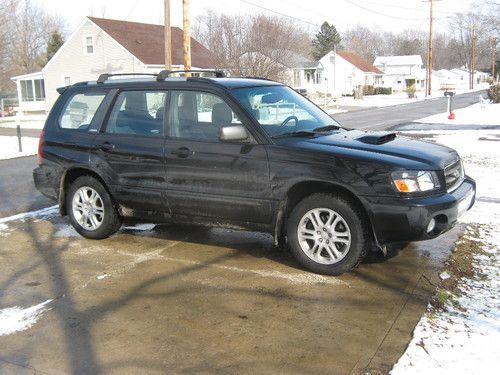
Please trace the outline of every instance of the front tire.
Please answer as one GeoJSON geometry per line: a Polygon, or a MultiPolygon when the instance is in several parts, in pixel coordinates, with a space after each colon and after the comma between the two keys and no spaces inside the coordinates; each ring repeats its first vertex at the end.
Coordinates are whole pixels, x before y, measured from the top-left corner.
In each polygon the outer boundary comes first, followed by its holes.
{"type": "Polygon", "coordinates": [[[322,274],[333,275],[339,275],[350,270],[358,265],[365,255],[369,239],[366,220],[360,209],[350,201],[340,196],[332,194],[318,193],[304,198],[292,211],[287,222],[287,236],[292,254],[302,266],[311,271],[322,274]]]}
{"type": "Polygon", "coordinates": [[[75,230],[84,237],[91,239],[104,239],[116,233],[121,228],[121,219],[116,210],[109,194],[102,184],[94,178],[89,176],[83,176],[76,179],[70,186],[66,198],[66,205],[71,223],[75,230]]]}

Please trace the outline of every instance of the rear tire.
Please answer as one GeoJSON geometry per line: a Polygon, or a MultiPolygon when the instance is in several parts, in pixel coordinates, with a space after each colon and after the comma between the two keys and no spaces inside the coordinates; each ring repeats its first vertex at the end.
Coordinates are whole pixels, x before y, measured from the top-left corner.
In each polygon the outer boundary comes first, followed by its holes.
{"type": "Polygon", "coordinates": [[[339,275],[350,270],[358,265],[366,254],[370,239],[368,228],[363,212],[350,201],[338,195],[321,193],[317,193],[304,198],[292,211],[287,222],[286,230],[291,252],[300,264],[307,269],[317,273],[329,275],[339,275]]]}
{"type": "Polygon", "coordinates": [[[66,206],[70,221],[75,230],[84,237],[91,239],[104,239],[114,234],[120,229],[122,222],[121,218],[118,213],[108,192],[100,182],[94,178],[89,176],[83,176],[76,179],[69,187],[66,197],[66,206]]]}

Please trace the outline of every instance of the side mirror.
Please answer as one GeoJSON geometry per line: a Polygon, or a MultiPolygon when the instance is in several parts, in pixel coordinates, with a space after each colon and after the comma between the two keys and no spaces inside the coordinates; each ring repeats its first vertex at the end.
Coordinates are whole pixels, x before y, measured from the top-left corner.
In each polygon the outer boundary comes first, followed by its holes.
{"type": "Polygon", "coordinates": [[[219,135],[219,139],[224,142],[244,142],[249,141],[250,137],[246,129],[243,125],[230,125],[228,126],[224,126],[220,128],[219,135]]]}

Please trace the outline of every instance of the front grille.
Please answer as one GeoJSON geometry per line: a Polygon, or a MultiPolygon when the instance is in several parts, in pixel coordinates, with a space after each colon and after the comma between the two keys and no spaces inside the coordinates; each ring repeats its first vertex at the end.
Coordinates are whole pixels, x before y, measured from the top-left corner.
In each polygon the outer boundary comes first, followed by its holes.
{"type": "Polygon", "coordinates": [[[448,191],[451,191],[458,187],[462,181],[464,176],[464,169],[460,159],[445,167],[444,173],[445,171],[445,177],[446,187],[448,191]]]}

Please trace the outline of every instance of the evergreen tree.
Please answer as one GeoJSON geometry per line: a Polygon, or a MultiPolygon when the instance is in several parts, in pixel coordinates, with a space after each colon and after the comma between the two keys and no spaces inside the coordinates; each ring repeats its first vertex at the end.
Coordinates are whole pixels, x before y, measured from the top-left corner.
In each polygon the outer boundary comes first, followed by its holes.
{"type": "Polygon", "coordinates": [[[320,30],[312,41],[313,49],[313,56],[317,61],[324,56],[329,52],[339,47],[341,42],[341,37],[334,25],[330,25],[326,20],[321,26],[320,30]]]}
{"type": "Polygon", "coordinates": [[[52,33],[50,38],[47,44],[47,50],[46,52],[47,62],[52,58],[60,47],[64,44],[64,40],[60,32],[56,28],[52,33]]]}

